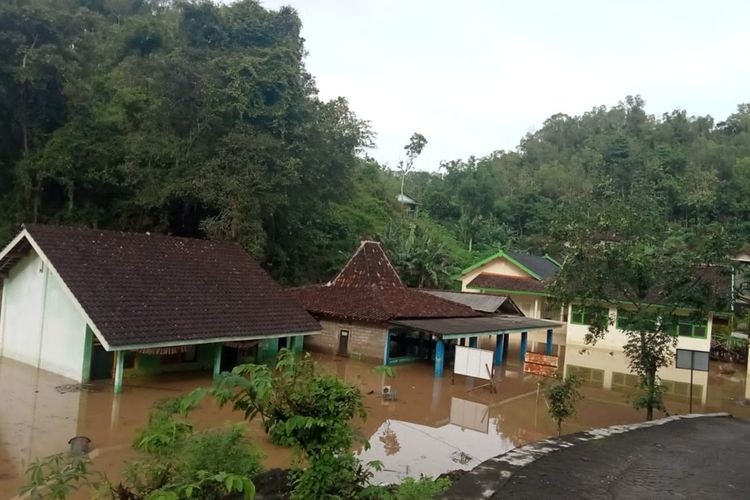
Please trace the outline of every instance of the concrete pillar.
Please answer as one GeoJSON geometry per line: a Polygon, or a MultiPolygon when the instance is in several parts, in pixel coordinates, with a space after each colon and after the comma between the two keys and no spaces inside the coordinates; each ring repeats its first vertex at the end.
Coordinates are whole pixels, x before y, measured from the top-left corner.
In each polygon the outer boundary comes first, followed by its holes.
{"type": "Polygon", "coordinates": [[[504,340],[505,334],[500,334],[496,336],[496,343],[494,360],[496,366],[500,366],[503,362],[504,348],[504,340]]]}
{"type": "Polygon", "coordinates": [[[434,367],[434,377],[443,377],[444,366],[445,348],[443,340],[439,339],[436,342],[435,354],[434,367]]]}
{"type": "Polygon", "coordinates": [[[528,332],[522,332],[521,335],[521,340],[520,347],[519,358],[522,363],[525,362],[525,355],[527,350],[527,346],[528,332]]]}
{"type": "Polygon", "coordinates": [[[546,344],[546,354],[548,355],[552,355],[553,345],[553,329],[548,329],[547,331],[546,344]]]}
{"type": "Polygon", "coordinates": [[[478,344],[478,337],[471,337],[469,340],[469,347],[473,348],[477,348],[478,344]]]}
{"type": "Polygon", "coordinates": [[[114,393],[118,394],[122,393],[124,365],[125,355],[125,351],[115,351],[115,364],[114,387],[114,393]]]}
{"type": "Polygon", "coordinates": [[[389,364],[390,356],[390,338],[391,334],[389,329],[386,333],[385,344],[384,349],[383,362],[384,366],[389,364]]]}
{"type": "Polygon", "coordinates": [[[505,359],[507,359],[509,350],[509,341],[510,335],[506,333],[504,336],[503,357],[505,359]]]}
{"type": "Polygon", "coordinates": [[[222,343],[216,343],[215,346],[213,365],[213,374],[214,378],[218,377],[221,371],[222,347],[222,343]]]}

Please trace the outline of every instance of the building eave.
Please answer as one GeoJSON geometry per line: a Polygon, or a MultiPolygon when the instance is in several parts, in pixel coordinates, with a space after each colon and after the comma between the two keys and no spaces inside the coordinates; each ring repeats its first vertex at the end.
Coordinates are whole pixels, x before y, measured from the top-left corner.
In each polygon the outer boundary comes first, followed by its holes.
{"type": "Polygon", "coordinates": [[[105,349],[108,351],[127,351],[143,349],[169,347],[212,344],[227,342],[241,342],[255,340],[260,340],[289,337],[318,335],[322,333],[321,331],[310,331],[306,332],[294,332],[273,334],[244,336],[228,336],[186,340],[170,341],[150,343],[131,344],[114,346],[105,349]]]}

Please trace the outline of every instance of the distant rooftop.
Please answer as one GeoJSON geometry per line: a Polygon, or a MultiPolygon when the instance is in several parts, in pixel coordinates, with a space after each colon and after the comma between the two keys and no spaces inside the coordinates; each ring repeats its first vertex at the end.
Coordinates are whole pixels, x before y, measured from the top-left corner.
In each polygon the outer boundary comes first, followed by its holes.
{"type": "Polygon", "coordinates": [[[523,314],[513,301],[508,296],[468,292],[459,292],[439,290],[428,290],[426,289],[421,291],[428,294],[465,305],[470,307],[474,310],[479,312],[493,314],[497,313],[512,314],[523,316],[523,314]]]}

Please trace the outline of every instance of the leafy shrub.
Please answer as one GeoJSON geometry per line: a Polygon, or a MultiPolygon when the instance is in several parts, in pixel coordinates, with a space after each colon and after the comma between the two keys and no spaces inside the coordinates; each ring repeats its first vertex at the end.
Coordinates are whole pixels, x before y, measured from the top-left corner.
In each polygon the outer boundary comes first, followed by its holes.
{"type": "Polygon", "coordinates": [[[232,403],[235,409],[243,411],[249,420],[260,416],[265,430],[274,443],[294,447],[297,454],[295,469],[291,476],[293,487],[292,497],[301,499],[350,498],[370,478],[369,473],[350,452],[356,440],[360,440],[367,446],[366,442],[356,435],[350,421],[357,417],[364,419],[366,415],[359,388],[347,384],[337,377],[320,372],[308,355],[298,360],[290,350],[281,349],[274,372],[264,365],[243,365],[236,367],[231,374],[225,374],[215,383],[214,394],[221,405],[232,403]]]}
{"type": "Polygon", "coordinates": [[[90,470],[90,461],[87,456],[62,454],[35,461],[27,472],[27,481],[21,491],[34,499],[65,499],[76,490],[85,488],[90,497],[124,500],[172,500],[191,499],[208,500],[221,499],[232,493],[242,493],[247,500],[254,498],[255,490],[251,478],[261,471],[261,457],[259,452],[245,441],[240,426],[232,426],[226,429],[195,432],[187,417],[189,412],[196,407],[207,391],[199,389],[182,398],[161,403],[150,414],[148,425],[140,432],[132,446],[143,454],[140,459],[129,464],[123,472],[124,482],[114,486],[99,474],[90,470]]]}
{"type": "Polygon", "coordinates": [[[432,478],[423,476],[418,479],[408,477],[399,485],[395,487],[373,486],[364,489],[358,497],[363,500],[428,500],[432,499],[449,488],[451,484],[450,480],[446,478],[440,478],[433,480],[432,478]]]}
{"type": "Polygon", "coordinates": [[[25,495],[34,500],[48,499],[53,500],[60,500],[68,498],[71,494],[83,487],[87,488],[91,491],[98,491],[104,487],[100,475],[90,469],[91,462],[87,455],[60,453],[43,458],[33,460],[26,472],[26,482],[19,491],[19,495],[25,495]]]}
{"type": "Polygon", "coordinates": [[[577,389],[583,384],[579,377],[573,375],[569,375],[563,381],[559,381],[545,388],[545,397],[550,415],[557,425],[558,435],[561,436],[561,428],[562,422],[576,413],[575,403],[583,397],[577,389]]]}
{"type": "Polygon", "coordinates": [[[151,499],[180,499],[184,498],[209,499],[218,499],[234,492],[243,492],[251,499],[254,491],[251,478],[261,471],[261,454],[245,441],[242,430],[239,426],[231,426],[225,429],[194,432],[193,426],[187,420],[188,413],[196,407],[207,391],[199,388],[181,399],[166,401],[152,411],[148,426],[142,430],[134,444],[135,448],[145,453],[146,457],[129,465],[125,473],[126,481],[119,486],[120,491],[127,492],[135,497],[147,497],[151,499]]]}

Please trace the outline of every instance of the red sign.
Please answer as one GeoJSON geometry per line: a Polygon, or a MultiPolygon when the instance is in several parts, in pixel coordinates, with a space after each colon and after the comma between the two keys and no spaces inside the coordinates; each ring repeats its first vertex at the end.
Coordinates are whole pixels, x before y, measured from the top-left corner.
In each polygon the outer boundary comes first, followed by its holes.
{"type": "Polygon", "coordinates": [[[559,363],[559,358],[556,356],[551,356],[535,353],[527,352],[525,355],[524,372],[547,377],[555,377],[559,363]]]}

